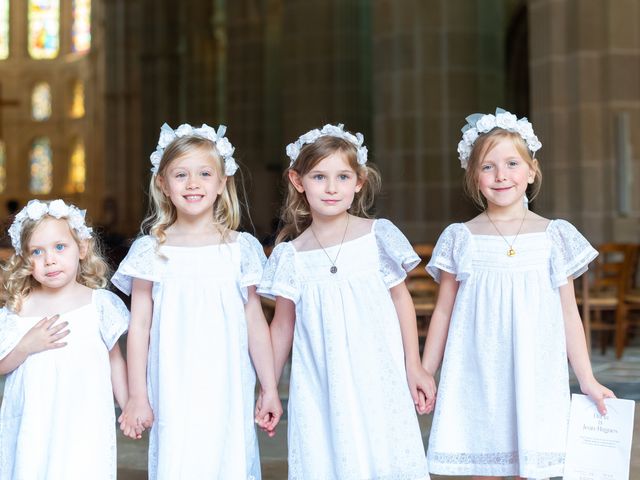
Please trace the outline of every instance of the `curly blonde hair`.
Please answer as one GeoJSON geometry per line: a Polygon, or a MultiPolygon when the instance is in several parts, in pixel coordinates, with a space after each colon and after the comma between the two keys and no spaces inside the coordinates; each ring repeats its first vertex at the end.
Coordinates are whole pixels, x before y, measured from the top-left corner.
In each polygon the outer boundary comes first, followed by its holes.
{"type": "MultiPolygon", "coordinates": [[[[194,135],[177,138],[167,146],[164,151],[156,173],[152,175],[150,182],[149,193],[151,200],[148,213],[141,226],[142,233],[154,236],[158,242],[158,247],[166,241],[166,229],[172,225],[177,219],[177,211],[170,199],[163,191],[161,183],[165,178],[165,174],[170,164],[175,160],[194,150],[200,150],[214,159],[216,170],[220,178],[224,178],[224,161],[211,140],[194,135]]],[[[241,207],[234,176],[227,176],[224,189],[215,202],[212,220],[223,228],[222,235],[224,240],[229,232],[239,227],[241,216],[241,207]]]]}
{"type": "MultiPolygon", "coordinates": [[[[32,276],[33,267],[28,246],[34,232],[46,219],[57,219],[47,214],[37,220],[25,219],[21,233],[21,245],[25,246],[21,254],[14,253],[2,268],[2,291],[0,297],[0,305],[5,306],[13,312],[19,312],[25,299],[39,284],[32,276]]],[[[79,266],[76,278],[77,282],[92,289],[103,288],[107,285],[110,269],[104,258],[99,242],[95,236],[85,240],[80,239],[74,229],[69,226],[70,233],[76,242],[79,248],[86,244],[86,254],[79,262],[79,266]]]]}
{"type": "Polygon", "coordinates": [[[541,186],[542,178],[542,173],[538,161],[529,150],[525,141],[519,133],[509,131],[499,128],[495,128],[489,132],[480,136],[475,142],[471,151],[467,167],[464,175],[463,186],[465,191],[477,206],[484,210],[486,207],[486,200],[480,191],[479,182],[479,169],[482,162],[487,154],[496,144],[502,140],[511,140],[518,152],[534,173],[534,183],[528,187],[529,200],[533,200],[538,194],[541,186]]]}
{"type": "Polygon", "coordinates": [[[354,200],[349,212],[354,215],[367,218],[371,218],[369,211],[373,205],[376,193],[381,189],[381,177],[377,169],[369,163],[362,165],[357,162],[357,148],[350,142],[342,138],[328,135],[319,137],[315,142],[303,146],[293,165],[286,169],[283,176],[287,187],[286,199],[281,211],[281,218],[284,225],[277,235],[276,243],[295,238],[311,225],[312,220],[310,208],[305,192],[299,193],[289,179],[289,172],[294,170],[300,178],[311,171],[320,161],[337,152],[344,154],[350,167],[355,171],[358,178],[363,184],[361,190],[355,194],[354,200]]]}

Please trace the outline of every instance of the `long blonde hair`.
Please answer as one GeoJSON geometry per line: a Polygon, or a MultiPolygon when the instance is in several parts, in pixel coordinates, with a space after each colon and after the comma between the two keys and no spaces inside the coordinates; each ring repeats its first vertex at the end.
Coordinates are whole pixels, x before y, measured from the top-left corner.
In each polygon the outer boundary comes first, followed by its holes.
{"type": "Polygon", "coordinates": [[[518,152],[534,173],[534,183],[528,187],[530,201],[534,199],[538,194],[541,186],[542,178],[542,173],[538,161],[530,152],[523,138],[519,133],[509,131],[499,128],[495,128],[489,132],[478,137],[474,144],[470,154],[464,177],[464,190],[477,206],[484,210],[486,207],[486,200],[480,191],[479,182],[479,168],[486,154],[501,140],[511,140],[518,152]]]}
{"type": "Polygon", "coordinates": [[[376,193],[381,189],[381,178],[377,168],[367,163],[363,165],[358,163],[356,147],[350,142],[342,138],[328,135],[319,137],[315,142],[304,145],[293,165],[284,171],[284,177],[287,187],[286,198],[281,213],[281,218],[284,225],[276,237],[276,243],[286,240],[294,239],[310,226],[312,221],[310,208],[305,192],[299,193],[289,179],[289,172],[294,171],[298,176],[302,177],[314,168],[323,159],[337,152],[342,152],[345,156],[349,165],[356,173],[359,180],[363,182],[362,189],[355,194],[354,200],[349,212],[353,215],[370,218],[369,211],[373,205],[376,193]]]}
{"type": "MultiPolygon", "coordinates": [[[[168,145],[164,151],[156,172],[152,176],[150,182],[149,193],[151,200],[147,217],[143,221],[141,229],[143,234],[148,233],[156,238],[159,246],[166,241],[166,229],[172,225],[177,219],[177,211],[170,199],[164,192],[160,183],[163,179],[170,164],[175,160],[194,150],[200,150],[206,155],[211,155],[215,162],[216,171],[220,178],[224,178],[224,161],[211,140],[195,135],[189,135],[177,138],[168,145]]],[[[227,176],[224,188],[222,192],[215,202],[212,220],[223,228],[222,234],[224,239],[230,230],[234,230],[239,227],[241,216],[241,208],[236,186],[234,176],[227,176]]]]}
{"type": "MultiPolygon", "coordinates": [[[[28,246],[33,233],[44,220],[57,218],[46,214],[37,220],[25,219],[20,237],[22,247],[22,254],[14,253],[2,268],[2,292],[0,296],[0,305],[5,306],[14,312],[18,313],[22,307],[23,301],[39,284],[32,276],[33,267],[28,246]]],[[[79,283],[93,289],[104,288],[107,284],[110,271],[109,267],[103,256],[98,239],[94,236],[85,240],[81,240],[74,229],[69,225],[70,233],[81,250],[82,244],[86,245],[86,255],[80,260],[76,280],[79,283]]]]}

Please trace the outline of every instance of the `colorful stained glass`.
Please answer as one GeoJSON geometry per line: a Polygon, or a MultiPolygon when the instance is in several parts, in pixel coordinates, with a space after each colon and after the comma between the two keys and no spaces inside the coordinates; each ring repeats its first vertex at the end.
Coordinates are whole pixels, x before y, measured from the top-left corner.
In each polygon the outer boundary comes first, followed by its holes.
{"type": "Polygon", "coordinates": [[[29,157],[30,169],[30,192],[33,194],[48,194],[52,188],[52,151],[49,139],[45,137],[38,137],[33,142],[29,157]]]}
{"type": "Polygon", "coordinates": [[[73,0],[72,7],[73,22],[72,27],[72,52],[84,53],[89,51],[91,44],[91,0],[73,0]]]}
{"type": "Polygon", "coordinates": [[[9,52],[9,0],[0,0],[0,60],[8,58],[9,52]]]}
{"type": "Polygon", "coordinates": [[[4,141],[0,141],[0,193],[4,191],[6,187],[6,150],[4,141]]]}
{"type": "Polygon", "coordinates": [[[85,114],[84,89],[84,85],[82,81],[78,80],[73,84],[72,101],[69,114],[71,118],[82,118],[85,114]]]}
{"type": "Polygon", "coordinates": [[[48,120],[51,116],[52,111],[51,90],[50,85],[46,82],[40,82],[33,87],[31,98],[31,102],[32,118],[37,121],[43,121],[48,120]]]}
{"type": "Polygon", "coordinates": [[[29,30],[28,43],[28,50],[31,57],[35,59],[49,59],[57,57],[59,50],[59,31],[60,27],[59,18],[59,0],[29,0],[28,15],[28,26],[29,30]]]}
{"type": "Polygon", "coordinates": [[[70,158],[68,190],[72,193],[80,193],[84,192],[85,188],[86,173],[85,152],[83,140],[77,139],[73,147],[72,153],[70,158]]]}

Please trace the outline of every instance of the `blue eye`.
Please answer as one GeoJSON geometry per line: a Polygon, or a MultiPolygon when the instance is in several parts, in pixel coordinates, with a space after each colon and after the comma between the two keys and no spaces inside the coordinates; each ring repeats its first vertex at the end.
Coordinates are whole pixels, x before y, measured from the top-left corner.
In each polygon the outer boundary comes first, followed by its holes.
{"type": "Polygon", "coordinates": [[[488,164],[486,165],[482,165],[481,167],[481,171],[488,171],[492,169],[492,165],[488,165],[488,164]]]}
{"type": "Polygon", "coordinates": [[[56,251],[63,251],[65,249],[65,245],[63,244],[57,244],[55,247],[56,251]]]}
{"type": "Polygon", "coordinates": [[[212,175],[211,172],[207,171],[203,171],[205,172],[202,172],[202,176],[210,176],[212,175]]]}
{"type": "Polygon", "coordinates": [[[320,180],[324,179],[324,175],[320,174],[317,174],[312,177],[315,180],[320,180]]]}
{"type": "Polygon", "coordinates": [[[187,174],[180,172],[175,175],[176,178],[182,178],[186,176],[186,175],[187,174]]]}
{"type": "Polygon", "coordinates": [[[34,256],[38,256],[42,254],[42,250],[40,249],[35,249],[32,251],[32,255],[34,256]]]}
{"type": "Polygon", "coordinates": [[[350,176],[347,174],[341,174],[340,176],[339,174],[339,179],[344,181],[345,180],[349,180],[350,176]]]}
{"type": "Polygon", "coordinates": [[[519,165],[519,162],[514,160],[512,161],[511,161],[507,164],[511,167],[514,167],[519,165]]]}

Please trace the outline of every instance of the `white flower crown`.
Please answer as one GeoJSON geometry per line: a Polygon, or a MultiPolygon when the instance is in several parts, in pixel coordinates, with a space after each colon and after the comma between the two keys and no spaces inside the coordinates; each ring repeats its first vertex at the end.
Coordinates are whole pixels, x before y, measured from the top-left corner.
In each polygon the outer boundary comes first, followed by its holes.
{"type": "Polygon", "coordinates": [[[8,231],[15,252],[20,256],[22,252],[21,237],[24,222],[28,219],[35,221],[41,219],[44,215],[48,215],[57,219],[66,218],[69,226],[75,230],[79,238],[83,240],[91,238],[92,234],[92,228],[86,226],[84,219],[87,210],[81,210],[73,205],[67,205],[61,198],[47,203],[36,200],[31,200],[16,216],[14,221],[8,231]]]}
{"type": "Polygon", "coordinates": [[[514,114],[497,107],[495,115],[491,114],[483,114],[477,113],[466,117],[467,124],[462,129],[463,135],[457,149],[462,168],[466,170],[469,158],[473,146],[478,137],[482,134],[487,133],[495,128],[500,128],[508,131],[517,133],[523,138],[526,143],[528,148],[533,155],[541,148],[542,144],[534,133],[531,123],[525,117],[518,119],[514,114]]]}
{"type": "Polygon", "coordinates": [[[290,159],[290,168],[298,158],[301,149],[304,145],[313,143],[322,136],[331,136],[345,139],[354,145],[357,151],[357,160],[358,164],[362,165],[366,164],[368,151],[366,146],[363,145],[364,138],[361,133],[352,134],[344,130],[344,124],[335,125],[327,124],[321,129],[315,129],[311,130],[299,137],[297,141],[289,144],[286,148],[287,155],[290,159]]]}
{"type": "Polygon", "coordinates": [[[153,166],[151,171],[156,174],[165,148],[173,141],[177,138],[188,136],[198,136],[209,140],[213,142],[218,152],[224,160],[224,174],[227,176],[233,176],[237,170],[238,166],[233,157],[235,149],[227,138],[224,137],[227,127],[223,125],[219,126],[217,131],[213,128],[205,124],[198,128],[195,128],[188,124],[183,124],[174,130],[166,123],[162,125],[156,150],[150,155],[150,159],[153,166]]]}

